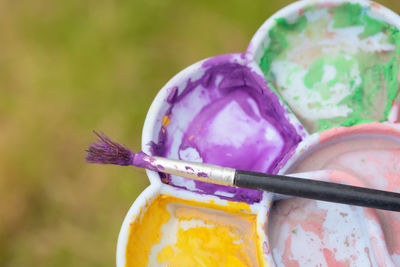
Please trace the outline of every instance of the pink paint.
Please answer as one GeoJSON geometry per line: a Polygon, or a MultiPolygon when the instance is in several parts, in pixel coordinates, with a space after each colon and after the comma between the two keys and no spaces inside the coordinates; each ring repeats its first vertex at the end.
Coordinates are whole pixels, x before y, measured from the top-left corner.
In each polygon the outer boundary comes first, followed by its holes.
{"type": "MultiPolygon", "coordinates": [[[[269,224],[270,242],[274,257],[278,262],[288,257],[288,249],[285,244],[285,240],[290,238],[291,253],[289,258],[296,261],[302,266],[313,266],[318,262],[325,262],[327,266],[400,266],[400,213],[353,207],[345,205],[335,205],[324,202],[301,199],[291,199],[278,202],[271,211],[269,224]],[[305,245],[311,257],[305,257],[305,245]],[[294,235],[292,229],[298,229],[294,235]]],[[[343,127],[326,131],[319,136],[320,145],[311,145],[307,151],[298,152],[304,154],[297,162],[293,163],[287,173],[298,173],[319,170],[326,170],[321,177],[314,178],[335,182],[384,190],[400,192],[400,130],[393,126],[386,124],[370,123],[347,128],[343,127]]]]}
{"type": "Polygon", "coordinates": [[[282,263],[286,266],[300,267],[299,263],[297,261],[290,259],[293,257],[293,253],[291,249],[291,237],[289,237],[285,242],[285,248],[287,252],[282,260],[282,263]]]}
{"type": "Polygon", "coordinates": [[[331,251],[328,249],[324,248],[323,251],[323,252],[327,265],[333,267],[346,267],[350,266],[349,262],[347,261],[345,262],[341,261],[337,261],[335,258],[335,254],[331,251]]]}
{"type": "Polygon", "coordinates": [[[379,10],[383,7],[382,6],[376,3],[371,2],[370,5],[373,9],[378,10],[379,10]]]}
{"type": "Polygon", "coordinates": [[[350,127],[339,127],[335,128],[322,132],[319,136],[319,142],[324,143],[344,136],[348,136],[354,134],[362,133],[377,134],[381,134],[390,135],[396,137],[400,137],[400,132],[391,126],[377,122],[373,122],[375,123],[361,124],[350,127]]]}
{"type": "MultiPolygon", "coordinates": [[[[369,248],[366,247],[364,250],[368,256],[369,261],[372,262],[369,252],[369,248]]],[[[369,266],[372,267],[372,264],[369,266]]]]}
{"type": "Polygon", "coordinates": [[[323,237],[323,222],[325,221],[327,213],[327,212],[323,210],[320,212],[312,212],[308,213],[306,218],[301,224],[303,230],[314,233],[317,236],[322,239],[323,237]]]}
{"type": "Polygon", "coordinates": [[[290,265],[285,264],[284,266],[293,266],[294,262],[300,266],[320,266],[339,266],[337,265],[330,265],[334,262],[332,257],[327,257],[327,252],[323,248],[333,252],[340,257],[336,258],[337,262],[348,263],[354,266],[364,266],[359,264],[368,262],[368,257],[364,250],[364,246],[358,240],[364,240],[366,244],[368,241],[360,227],[353,229],[352,221],[361,222],[362,218],[356,215],[356,210],[343,205],[336,205],[331,203],[312,201],[304,199],[290,199],[277,204],[271,212],[269,225],[270,243],[275,261],[284,263],[290,261],[290,265]],[[349,231],[343,231],[345,234],[341,236],[343,228],[349,231]]]}
{"type": "Polygon", "coordinates": [[[334,3],[324,2],[326,3],[320,3],[317,7],[321,9],[328,9],[336,7],[337,5],[334,3]]]}

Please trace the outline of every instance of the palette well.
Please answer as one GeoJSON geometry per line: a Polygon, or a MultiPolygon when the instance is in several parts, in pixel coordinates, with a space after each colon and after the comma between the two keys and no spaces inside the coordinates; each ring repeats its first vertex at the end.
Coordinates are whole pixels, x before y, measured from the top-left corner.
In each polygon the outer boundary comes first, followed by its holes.
{"type": "Polygon", "coordinates": [[[141,204],[139,208],[133,207],[123,225],[120,236],[120,245],[126,248],[117,257],[117,264],[124,266],[189,266],[266,266],[270,259],[270,255],[266,253],[267,243],[265,231],[266,213],[270,204],[269,194],[264,194],[264,203],[251,204],[222,200],[215,197],[204,197],[200,198],[195,194],[184,190],[180,190],[164,184],[152,185],[137,201],[141,204]]]}
{"type": "Polygon", "coordinates": [[[347,126],[362,122],[385,121],[389,118],[393,103],[398,95],[398,77],[400,58],[400,35],[397,15],[381,6],[362,1],[308,1],[291,5],[277,13],[262,26],[254,37],[248,51],[259,65],[268,80],[290,107],[310,133],[327,129],[340,125],[347,126]]]}
{"type": "Polygon", "coordinates": [[[232,207],[230,213],[227,208],[209,203],[204,203],[192,201],[184,201],[171,196],[159,195],[149,206],[142,216],[141,221],[133,223],[130,228],[130,238],[127,245],[127,260],[127,266],[134,266],[142,261],[152,266],[163,265],[177,266],[181,263],[185,266],[196,265],[215,266],[219,263],[232,266],[261,266],[257,249],[256,220],[256,215],[251,215],[240,213],[232,207]],[[155,223],[154,218],[159,218],[155,223]],[[152,242],[148,247],[147,242],[152,242]]]}
{"type": "MultiPolygon", "coordinates": [[[[155,98],[148,112],[143,129],[142,149],[146,154],[189,161],[208,163],[238,169],[276,174],[283,174],[319,170],[311,179],[315,179],[400,192],[400,171],[396,164],[400,159],[400,128],[395,123],[399,118],[398,79],[400,59],[400,19],[396,14],[380,5],[365,1],[323,0],[298,1],[279,11],[265,22],[255,34],[246,52],[213,57],[193,64],[176,75],[163,87],[155,98]]],[[[124,220],[117,244],[117,266],[380,266],[400,266],[400,219],[395,213],[295,198],[282,200],[272,193],[195,181],[178,176],[147,171],[151,184],[135,201],[124,220]]]]}
{"type": "MultiPolygon", "coordinates": [[[[329,266],[334,263],[351,266],[398,266],[400,262],[400,223],[400,217],[397,212],[392,212],[334,204],[325,202],[294,198],[276,202],[270,212],[269,231],[269,238],[275,260],[285,263],[295,262],[301,265],[327,261],[329,266]],[[307,246],[307,253],[302,249],[307,246]]],[[[329,177],[329,181],[396,192],[400,192],[400,170],[398,166],[400,159],[400,125],[371,123],[351,127],[335,128],[316,135],[301,144],[289,163],[282,169],[280,173],[299,173],[320,170],[330,170],[323,177],[329,177]]]]}
{"type": "MultiPolygon", "coordinates": [[[[247,61],[245,54],[230,54],[210,58],[195,64],[184,70],[169,81],[156,97],[149,111],[143,131],[143,151],[148,154],[189,161],[215,164],[220,166],[262,172],[276,173],[283,166],[305,134],[302,126],[265,82],[257,65],[247,61]]],[[[178,188],[182,188],[203,194],[216,195],[224,199],[240,201],[248,203],[258,202],[262,195],[260,191],[241,188],[236,188],[195,181],[174,175],[166,177],[160,177],[167,183],[178,188]]],[[[150,179],[159,180],[159,174],[152,172],[148,172],[150,179]]]]}

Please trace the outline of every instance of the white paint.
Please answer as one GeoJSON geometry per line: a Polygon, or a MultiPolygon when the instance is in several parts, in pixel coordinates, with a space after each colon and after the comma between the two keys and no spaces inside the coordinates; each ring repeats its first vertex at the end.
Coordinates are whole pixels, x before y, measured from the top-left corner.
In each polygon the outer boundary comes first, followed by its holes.
{"type": "Polygon", "coordinates": [[[391,255],[393,262],[397,265],[395,266],[400,266],[400,254],[398,254],[394,253],[393,255],[392,253],[392,257],[391,255]]]}
{"type": "Polygon", "coordinates": [[[230,198],[234,197],[234,194],[232,193],[221,191],[217,191],[213,194],[220,196],[228,197],[230,198]]]}
{"type": "MultiPolygon", "coordinates": [[[[179,151],[180,160],[181,159],[186,161],[195,162],[203,162],[203,160],[200,155],[196,148],[190,147],[187,148],[179,151]]],[[[182,139],[177,138],[178,141],[182,139]]]]}
{"type": "Polygon", "coordinates": [[[327,211],[327,215],[323,224],[323,228],[325,229],[324,242],[331,251],[336,247],[335,260],[342,261],[351,260],[350,265],[353,266],[369,266],[370,262],[368,256],[365,252],[365,248],[369,243],[369,238],[367,229],[364,228],[362,222],[363,219],[360,213],[361,208],[357,207],[352,207],[347,205],[326,203],[328,202],[317,201],[318,207],[327,211]],[[352,257],[354,254],[356,257],[352,257]]]}
{"type": "Polygon", "coordinates": [[[176,185],[177,186],[187,188],[188,190],[195,191],[199,191],[196,187],[194,180],[188,178],[184,178],[180,176],[172,175],[170,177],[172,184],[176,185]]]}
{"type": "Polygon", "coordinates": [[[323,242],[319,242],[319,237],[315,234],[311,232],[304,231],[299,224],[296,230],[296,234],[290,233],[292,236],[291,250],[294,255],[292,259],[298,261],[300,266],[319,266],[323,267],[327,266],[325,259],[320,249],[326,245],[321,243],[323,242]],[[297,244],[302,244],[300,246],[297,244]]]}

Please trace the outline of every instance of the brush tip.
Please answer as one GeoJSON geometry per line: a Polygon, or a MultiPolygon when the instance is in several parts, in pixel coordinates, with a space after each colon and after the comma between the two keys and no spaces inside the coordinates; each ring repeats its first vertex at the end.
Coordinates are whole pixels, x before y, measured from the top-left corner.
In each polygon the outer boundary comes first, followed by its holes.
{"type": "Polygon", "coordinates": [[[91,144],[86,151],[87,153],[86,158],[86,162],[100,164],[110,164],[124,166],[128,166],[132,164],[134,157],[134,153],[127,148],[113,141],[103,133],[99,133],[95,131],[92,132],[98,137],[97,142],[91,144]]]}

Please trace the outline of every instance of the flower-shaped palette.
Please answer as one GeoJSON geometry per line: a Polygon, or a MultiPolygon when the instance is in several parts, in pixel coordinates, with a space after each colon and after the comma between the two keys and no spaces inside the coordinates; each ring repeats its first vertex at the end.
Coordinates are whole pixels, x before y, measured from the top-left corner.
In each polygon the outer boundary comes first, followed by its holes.
{"type": "MultiPolygon", "coordinates": [[[[394,13],[378,4],[361,1],[301,1],[284,8],[264,23],[254,36],[246,53],[223,55],[201,61],[187,68],[175,76],[160,90],[148,112],[143,131],[142,150],[148,154],[268,173],[289,173],[319,170],[332,181],[395,191],[400,191],[400,172],[396,164],[400,159],[400,127],[394,124],[398,117],[398,66],[400,62],[400,18],[394,13]]],[[[147,171],[151,184],[135,201],[124,220],[119,237],[117,252],[117,266],[339,266],[394,266],[400,263],[400,216],[394,213],[295,198],[276,201],[277,197],[270,193],[193,181],[182,177],[147,171]]]]}

